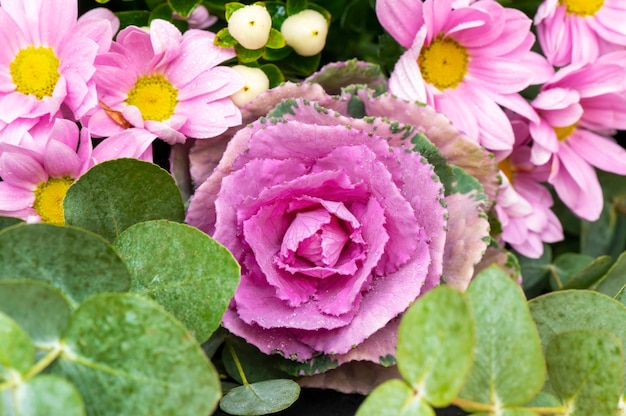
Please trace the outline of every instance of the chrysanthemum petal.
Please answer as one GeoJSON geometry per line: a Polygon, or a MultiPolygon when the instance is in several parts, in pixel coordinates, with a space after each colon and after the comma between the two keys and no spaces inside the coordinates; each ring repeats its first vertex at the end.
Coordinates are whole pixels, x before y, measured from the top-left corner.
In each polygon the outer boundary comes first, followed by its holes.
{"type": "Polygon", "coordinates": [[[422,10],[423,6],[421,1],[405,0],[378,0],[376,3],[376,12],[378,20],[381,24],[399,44],[407,48],[411,46],[418,30],[423,24],[422,10]]]}
{"type": "Polygon", "coordinates": [[[19,211],[31,206],[34,202],[35,198],[33,191],[21,187],[15,186],[5,181],[6,182],[0,182],[0,212],[4,211],[8,213],[12,211],[19,211]]]}
{"type": "Polygon", "coordinates": [[[626,175],[626,150],[621,146],[609,138],[601,136],[591,132],[581,129],[571,136],[567,142],[571,149],[575,152],[587,162],[592,165],[603,170],[615,173],[621,175],[626,175]]]}

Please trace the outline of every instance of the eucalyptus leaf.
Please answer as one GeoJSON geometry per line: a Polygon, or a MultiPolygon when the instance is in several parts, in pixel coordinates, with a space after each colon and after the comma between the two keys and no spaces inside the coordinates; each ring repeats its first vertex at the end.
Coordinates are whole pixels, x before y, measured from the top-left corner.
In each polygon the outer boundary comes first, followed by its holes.
{"type": "MultiPolygon", "coordinates": [[[[531,300],[528,304],[533,317],[536,323],[544,350],[552,338],[562,333],[582,329],[595,329],[607,331],[615,335],[621,339],[622,345],[626,345],[626,306],[608,296],[589,290],[566,290],[546,294],[531,300]]],[[[626,371],[624,371],[623,382],[626,386],[626,371]]]]}
{"type": "Polygon", "coordinates": [[[563,401],[566,407],[573,410],[567,415],[578,416],[614,415],[616,411],[622,388],[621,383],[623,375],[624,360],[621,342],[619,338],[606,331],[584,329],[561,333],[550,340],[546,349],[546,357],[551,385],[557,394],[563,401]]]}
{"type": "Polygon", "coordinates": [[[24,221],[18,218],[10,217],[4,217],[0,216],[0,230],[14,225],[24,223],[24,221]]]}
{"type": "Polygon", "coordinates": [[[210,237],[196,228],[183,224],[162,220],[157,220],[136,224],[125,230],[114,243],[114,247],[128,267],[131,277],[131,291],[153,298],[192,331],[199,342],[205,342],[218,327],[239,282],[240,267],[229,251],[210,237]]]}
{"type": "Polygon", "coordinates": [[[471,401],[501,407],[512,407],[524,405],[537,395],[544,383],[546,371],[539,335],[531,317],[526,300],[520,287],[503,271],[493,265],[479,273],[470,285],[466,293],[475,320],[476,342],[475,358],[473,368],[459,397],[471,401]]]}
{"type": "Polygon", "coordinates": [[[615,296],[618,292],[626,283],[626,252],[623,252],[601,280],[600,280],[595,288],[596,290],[609,296],[615,296]]]}
{"type": "Polygon", "coordinates": [[[0,280],[0,310],[12,318],[28,333],[34,344],[38,347],[47,347],[58,344],[69,323],[73,311],[69,302],[60,290],[44,282],[27,279],[17,280],[0,280]]]}
{"type": "Polygon", "coordinates": [[[380,416],[436,416],[433,408],[420,397],[402,380],[392,379],[380,385],[369,394],[360,406],[355,416],[369,416],[373,415],[380,416]]]}
{"type": "Polygon", "coordinates": [[[589,287],[603,276],[607,272],[611,265],[612,261],[609,256],[604,256],[594,259],[593,257],[577,253],[567,252],[557,257],[553,265],[550,269],[551,277],[550,285],[553,290],[570,289],[584,289],[589,287]]]}
{"type": "Polygon", "coordinates": [[[130,285],[130,274],[123,262],[110,245],[101,237],[91,232],[75,227],[39,223],[37,224],[24,224],[8,228],[0,232],[0,280],[21,278],[39,280],[57,287],[75,305],[92,294],[104,292],[123,292],[128,290],[130,285]]]}
{"type": "Polygon", "coordinates": [[[6,413],[8,409],[8,415],[31,416],[49,416],[53,415],[74,416],[85,416],[85,410],[83,400],[80,394],[74,385],[65,379],[61,377],[53,375],[39,375],[19,385],[12,389],[11,394],[0,395],[0,411],[4,408],[6,413]]]}
{"type": "Polygon", "coordinates": [[[68,190],[63,203],[66,224],[79,226],[101,235],[111,242],[128,227],[139,222],[157,219],[166,219],[182,223],[184,219],[184,207],[181,194],[172,177],[168,172],[154,164],[134,159],[123,158],[103,162],[94,166],[77,180],[68,190]]]}
{"type": "Polygon", "coordinates": [[[230,390],[220,401],[220,408],[225,412],[232,415],[263,415],[280,411],[285,409],[292,405],[298,398],[300,393],[300,387],[295,381],[284,379],[274,379],[240,386],[230,390]]]}
{"type": "Polygon", "coordinates": [[[460,292],[447,286],[440,286],[428,292],[412,305],[404,315],[399,328],[397,352],[398,369],[406,381],[430,403],[436,407],[447,406],[457,396],[463,385],[472,365],[475,341],[474,336],[474,325],[468,303],[460,292]]]}
{"type": "Polygon", "coordinates": [[[615,299],[619,302],[625,306],[626,306],[626,285],[624,286],[623,286],[616,296],[615,299]]]}
{"type": "Polygon", "coordinates": [[[611,267],[613,263],[612,257],[604,255],[596,258],[568,280],[563,286],[562,289],[585,289],[589,288],[601,279],[611,267]]]}
{"type": "Polygon", "coordinates": [[[26,374],[33,364],[35,357],[35,351],[34,346],[28,334],[19,324],[4,313],[0,312],[0,386],[4,385],[3,381],[8,381],[10,385],[13,380],[19,380],[14,373],[16,372],[23,375],[26,374]]]}
{"type": "Polygon", "coordinates": [[[134,294],[110,294],[94,295],[83,302],[73,316],[64,339],[64,349],[60,357],[51,367],[51,372],[65,377],[76,385],[85,401],[87,413],[101,415],[165,416],[208,415],[214,410],[221,394],[217,373],[193,337],[186,328],[154,301],[134,294]]]}
{"type": "Polygon", "coordinates": [[[168,0],[168,3],[173,11],[174,11],[179,15],[185,18],[189,17],[193,10],[203,1],[199,0],[168,0]]]}

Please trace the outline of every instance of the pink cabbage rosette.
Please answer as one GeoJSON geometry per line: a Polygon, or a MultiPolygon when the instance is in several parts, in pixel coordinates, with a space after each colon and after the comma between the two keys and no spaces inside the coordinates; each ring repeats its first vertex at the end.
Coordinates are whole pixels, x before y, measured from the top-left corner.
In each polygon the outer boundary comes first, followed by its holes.
{"type": "Polygon", "coordinates": [[[190,152],[192,178],[199,184],[190,202],[186,221],[213,236],[231,251],[241,266],[241,282],[223,319],[223,326],[267,354],[276,353],[299,362],[330,356],[334,366],[356,360],[382,363],[382,358],[394,355],[398,317],[424,292],[440,283],[442,278],[461,289],[466,287],[485,250],[490,230],[483,210],[491,204],[485,193],[463,192],[447,161],[426,137],[435,136],[453,159],[462,160],[461,151],[473,160],[467,166],[485,179],[489,192],[497,187],[495,162],[474,142],[453,129],[449,121],[435,110],[386,95],[377,97],[366,87],[347,89],[335,97],[327,94],[339,92],[338,74],[347,73],[355,82],[367,81],[367,65],[354,63],[331,66],[315,78],[315,83],[287,84],[264,93],[242,109],[245,127],[230,131],[213,143],[196,141],[190,152]],[[396,121],[382,116],[387,112],[404,120],[396,121]],[[222,154],[219,140],[228,143],[222,154]],[[219,153],[219,163],[211,164],[219,153]]]}

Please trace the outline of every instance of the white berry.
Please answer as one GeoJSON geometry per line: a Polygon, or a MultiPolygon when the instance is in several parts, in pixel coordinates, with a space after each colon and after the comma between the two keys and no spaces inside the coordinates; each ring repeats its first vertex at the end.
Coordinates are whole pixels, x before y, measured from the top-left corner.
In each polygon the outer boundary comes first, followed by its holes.
{"type": "Polygon", "coordinates": [[[270,14],[265,7],[258,5],[248,5],[233,12],[228,21],[228,29],[230,34],[244,47],[251,50],[259,49],[265,45],[268,41],[272,22],[270,14]]]}
{"type": "Polygon", "coordinates": [[[254,68],[243,65],[234,65],[232,68],[240,74],[244,80],[245,85],[242,89],[231,96],[231,100],[240,108],[252,100],[261,93],[269,89],[269,80],[266,74],[260,68],[254,68]]]}
{"type": "Polygon", "coordinates": [[[328,22],[322,14],[314,10],[308,9],[288,17],[282,25],[281,32],[285,39],[287,44],[293,48],[298,55],[305,56],[312,56],[322,51],[325,45],[328,31],[328,22]]]}

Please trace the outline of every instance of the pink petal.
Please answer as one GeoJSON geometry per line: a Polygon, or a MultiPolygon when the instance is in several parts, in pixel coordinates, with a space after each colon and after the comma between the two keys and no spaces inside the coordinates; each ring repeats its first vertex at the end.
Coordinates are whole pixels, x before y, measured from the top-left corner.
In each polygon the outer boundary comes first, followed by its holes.
{"type": "Polygon", "coordinates": [[[581,129],[567,139],[567,143],[571,148],[575,152],[588,163],[600,169],[621,175],[626,175],[626,150],[611,139],[581,129]]]}
{"type": "Polygon", "coordinates": [[[406,48],[410,47],[419,29],[423,24],[422,7],[422,1],[404,0],[378,0],[376,3],[376,15],[380,23],[383,27],[398,43],[406,48]]]}
{"type": "Polygon", "coordinates": [[[35,198],[33,190],[24,189],[23,187],[14,186],[4,180],[3,182],[0,182],[0,211],[18,211],[28,207],[31,207],[34,202],[35,198]]]}

